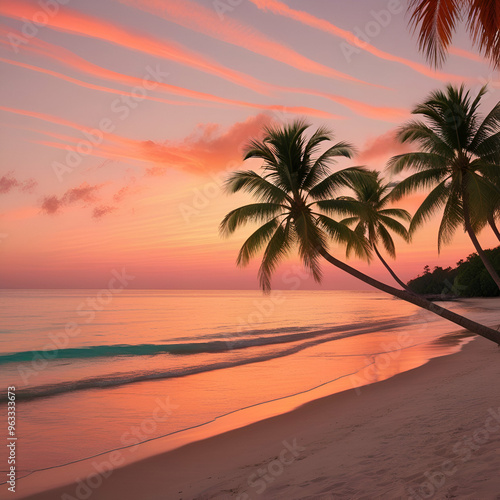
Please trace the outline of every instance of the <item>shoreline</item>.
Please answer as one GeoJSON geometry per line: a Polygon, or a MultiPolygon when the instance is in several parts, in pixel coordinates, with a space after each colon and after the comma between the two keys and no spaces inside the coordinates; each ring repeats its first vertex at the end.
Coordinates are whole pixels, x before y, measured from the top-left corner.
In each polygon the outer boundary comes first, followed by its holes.
{"type": "MultiPolygon", "coordinates": [[[[469,420],[462,423],[460,409],[451,404],[448,410],[456,425],[463,426],[488,417],[488,410],[500,412],[500,389],[490,384],[500,376],[498,347],[480,337],[466,345],[458,352],[432,359],[423,365],[379,382],[313,400],[289,412],[260,421],[128,464],[100,477],[100,484],[90,491],[92,499],[217,498],[237,498],[243,500],[254,498],[305,498],[363,498],[353,491],[349,493],[344,489],[358,485],[369,499],[375,494],[386,495],[390,498],[411,498],[408,488],[414,488],[417,500],[419,488],[425,485],[427,472],[437,457],[431,454],[419,459],[421,475],[417,473],[412,481],[400,477],[399,484],[389,481],[393,488],[399,488],[397,495],[387,491],[374,492],[373,486],[361,486],[372,481],[368,473],[370,457],[377,457],[376,449],[353,455],[353,449],[378,443],[381,434],[369,430],[373,424],[372,417],[381,413],[376,421],[386,433],[398,423],[385,416],[406,411],[407,416],[418,412],[432,420],[434,402],[438,405],[455,393],[455,399],[463,398],[465,403],[478,398],[477,391],[467,395],[462,393],[463,386],[473,389],[475,380],[479,389],[489,386],[490,393],[484,394],[481,403],[470,410],[469,420]],[[329,458],[328,449],[332,445],[360,432],[367,435],[346,447],[344,455],[329,458]],[[436,376],[447,379],[449,396],[437,394],[444,389],[434,384],[436,376]],[[327,463],[337,472],[320,473],[318,469],[318,454],[323,456],[319,465],[327,463]],[[346,460],[349,455],[351,460],[358,458],[357,467],[347,467],[346,460]],[[335,481],[336,474],[340,474],[346,476],[347,481],[335,481]],[[337,425],[333,430],[330,418],[336,419],[337,425]],[[304,464],[313,464],[304,470],[304,464]],[[474,367],[464,372],[466,366],[474,367]],[[320,488],[323,483],[331,485],[320,488]]],[[[15,496],[29,500],[44,500],[59,498],[65,493],[77,499],[77,483],[28,496],[15,496]]],[[[481,453],[493,446],[493,452],[500,442],[500,431],[480,447],[481,453]]],[[[500,479],[495,480],[496,471],[483,481],[483,486],[494,483],[488,494],[500,490],[500,479]]],[[[377,458],[375,466],[382,460],[394,462],[399,448],[392,442],[392,452],[387,456],[377,458]]],[[[461,476],[459,471],[446,478],[443,491],[450,489],[461,476]]],[[[398,463],[386,467],[385,473],[393,476],[398,463]]],[[[386,436],[385,447],[397,438],[401,442],[402,436],[386,436]]],[[[413,453],[426,454],[420,443],[412,448],[413,453]]],[[[443,439],[437,419],[434,431],[443,439]]],[[[453,455],[454,440],[446,451],[453,455]]],[[[416,422],[415,431],[421,430],[422,422],[416,422]]],[[[490,460],[490,465],[495,469],[496,462],[490,460]]],[[[484,495],[480,498],[498,498],[484,495]]],[[[465,463],[461,471],[468,470],[465,463]]],[[[81,492],[85,489],[80,482],[81,492]]]]}

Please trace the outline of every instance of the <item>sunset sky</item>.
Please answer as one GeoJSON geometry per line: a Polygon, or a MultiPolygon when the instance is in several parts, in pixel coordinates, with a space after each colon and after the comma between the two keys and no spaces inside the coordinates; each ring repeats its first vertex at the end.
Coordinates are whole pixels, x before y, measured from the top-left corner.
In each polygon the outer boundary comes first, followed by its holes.
{"type": "MultiPolygon", "coordinates": [[[[406,2],[382,0],[339,1],[306,0],[7,0],[0,3],[0,149],[0,288],[103,288],[114,270],[125,270],[134,277],[132,288],[257,288],[257,262],[243,270],[235,267],[236,254],[251,228],[243,229],[227,240],[219,238],[218,225],[224,214],[249,198],[225,195],[220,187],[227,173],[240,167],[242,147],[266,125],[304,118],[315,126],[328,125],[339,140],[351,141],[360,150],[357,159],[339,165],[363,164],[383,171],[388,157],[406,150],[394,142],[393,131],[409,117],[409,110],[430,92],[449,83],[464,83],[476,93],[483,84],[491,82],[482,111],[487,113],[500,98],[500,78],[472,47],[464,30],[459,30],[444,68],[433,72],[417,50],[416,37],[407,29],[406,2]]],[[[472,244],[462,233],[438,255],[436,220],[417,233],[411,246],[398,239],[398,258],[393,267],[405,281],[420,272],[425,264],[448,266],[473,252],[472,244]]],[[[355,280],[326,264],[323,288],[362,288],[355,280]]],[[[304,275],[293,258],[276,274],[275,288],[290,288],[290,274],[304,275]]],[[[391,279],[379,263],[366,264],[352,260],[352,264],[389,283],[391,279]]],[[[495,245],[494,237],[486,229],[479,237],[485,249],[495,245]]],[[[403,200],[399,205],[413,212],[422,195],[403,200]]],[[[315,287],[310,280],[299,278],[301,288],[315,287]]],[[[343,248],[333,246],[336,257],[345,258],[343,248]]],[[[249,162],[244,168],[258,168],[260,164],[249,162]]]]}

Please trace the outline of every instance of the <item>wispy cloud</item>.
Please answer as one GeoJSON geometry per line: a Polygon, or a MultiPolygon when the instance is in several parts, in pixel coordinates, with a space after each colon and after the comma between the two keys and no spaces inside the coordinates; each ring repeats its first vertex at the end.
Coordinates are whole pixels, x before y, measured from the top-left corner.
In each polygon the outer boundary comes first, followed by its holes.
{"type": "Polygon", "coordinates": [[[41,213],[48,215],[59,215],[69,208],[76,207],[89,209],[92,218],[96,219],[100,219],[119,210],[120,206],[126,198],[140,190],[136,184],[133,178],[130,183],[122,187],[112,195],[107,197],[101,192],[105,184],[91,184],[84,182],[77,186],[66,190],[61,196],[53,195],[47,195],[42,198],[40,205],[41,213]]]}
{"type": "Polygon", "coordinates": [[[83,204],[83,206],[87,206],[98,201],[98,193],[104,184],[99,184],[91,185],[87,183],[83,183],[75,188],[68,189],[62,196],[50,195],[44,197],[41,203],[41,209],[43,213],[51,215],[60,213],[62,208],[72,205],[79,204],[83,204]]]}
{"type": "Polygon", "coordinates": [[[33,192],[38,183],[32,178],[25,180],[18,180],[14,175],[14,171],[9,171],[4,175],[0,177],[0,194],[6,194],[12,191],[19,191],[31,193],[33,192]]]}
{"type": "Polygon", "coordinates": [[[294,9],[279,0],[249,0],[260,9],[265,11],[269,11],[274,14],[287,17],[314,28],[323,31],[343,40],[354,47],[365,51],[380,59],[386,60],[398,63],[408,67],[417,72],[428,77],[444,82],[462,82],[468,78],[459,75],[455,75],[434,70],[422,64],[410,60],[381,50],[369,43],[360,39],[350,31],[343,29],[324,19],[319,18],[305,11],[294,9]]]}
{"type": "Polygon", "coordinates": [[[95,207],[92,212],[92,217],[94,218],[99,219],[107,215],[116,211],[117,207],[116,206],[106,205],[100,205],[96,207],[95,207]]]}
{"type": "MultiPolygon", "coordinates": [[[[196,173],[203,173],[214,171],[225,170],[231,162],[240,161],[242,157],[242,150],[250,138],[261,136],[263,128],[272,123],[272,116],[265,114],[259,114],[244,121],[236,123],[225,129],[216,124],[200,124],[194,132],[179,142],[168,141],[161,143],[147,141],[142,144],[144,158],[154,163],[171,165],[171,155],[184,156],[185,161],[178,165],[184,170],[196,173]]],[[[159,174],[159,169],[149,172],[159,174]]]]}
{"type": "MultiPolygon", "coordinates": [[[[264,127],[273,121],[272,114],[260,113],[241,122],[237,122],[225,130],[217,124],[199,124],[191,134],[179,141],[156,142],[149,140],[132,139],[111,133],[103,134],[103,142],[90,150],[89,155],[104,158],[153,163],[154,167],[149,166],[148,174],[153,175],[163,174],[168,169],[184,170],[195,173],[203,173],[226,169],[229,162],[240,160],[242,149],[250,137],[260,136],[264,127]]],[[[82,125],[53,115],[14,108],[0,106],[0,110],[34,118],[53,124],[68,127],[83,133],[91,133],[91,129],[82,125]]],[[[70,136],[39,129],[42,134],[51,136],[71,144],[76,144],[82,141],[81,137],[70,136]]],[[[51,147],[68,151],[69,145],[64,143],[51,141],[35,141],[39,143],[51,147]]]]}
{"type": "MultiPolygon", "coordinates": [[[[222,65],[211,59],[170,40],[161,39],[88,15],[65,7],[60,8],[57,16],[47,16],[47,22],[45,26],[60,31],[101,40],[133,50],[172,61],[221,78],[228,81],[263,94],[268,94],[268,89],[266,84],[249,75],[236,71],[222,65]]],[[[38,12],[40,7],[36,4],[27,2],[23,0],[16,0],[16,2],[0,2],[0,15],[21,20],[30,19],[38,12]]]]}
{"type": "MultiPolygon", "coordinates": [[[[9,64],[52,76],[65,81],[88,89],[120,95],[130,97],[135,99],[138,97],[134,93],[107,87],[86,82],[58,72],[37,66],[12,60],[6,58],[0,57],[0,61],[9,64]]],[[[181,102],[152,96],[145,94],[144,99],[163,103],[171,105],[177,105],[188,106],[195,105],[191,102],[181,102]]]]}
{"type": "Polygon", "coordinates": [[[450,46],[448,49],[449,54],[464,58],[478,62],[488,64],[488,62],[482,55],[465,50],[455,46],[450,46]]]}
{"type": "MultiPolygon", "coordinates": [[[[260,114],[244,121],[236,123],[226,129],[217,124],[199,124],[194,131],[182,140],[176,141],[155,142],[150,140],[143,141],[121,138],[121,142],[114,142],[104,147],[104,151],[111,156],[122,157],[144,162],[149,165],[144,170],[144,176],[161,176],[171,169],[180,170],[196,174],[202,174],[226,170],[241,159],[243,148],[251,137],[260,136],[264,127],[272,123],[272,117],[266,114],[260,114]]],[[[105,197],[102,193],[103,184],[90,184],[86,182],[67,190],[61,195],[45,195],[41,201],[40,208],[43,214],[52,215],[62,214],[65,209],[76,206],[91,209],[92,218],[100,219],[118,210],[119,206],[126,199],[142,189],[133,179],[129,184],[123,186],[110,196],[105,197]]]]}
{"type": "Polygon", "coordinates": [[[403,144],[396,139],[396,130],[389,130],[389,131],[375,137],[368,139],[363,146],[358,156],[359,161],[368,164],[375,161],[380,162],[381,160],[385,161],[391,157],[400,154],[406,153],[412,151],[412,146],[408,144],[403,144]]]}
{"type": "Polygon", "coordinates": [[[117,0],[124,4],[133,6],[192,30],[245,49],[280,62],[305,72],[331,78],[372,85],[350,75],[319,63],[306,57],[284,45],[268,37],[254,28],[227,17],[221,22],[214,9],[210,9],[198,3],[187,0],[180,2],[176,0],[117,0]]]}
{"type": "MultiPolygon", "coordinates": [[[[288,114],[314,116],[319,118],[338,119],[344,118],[343,116],[305,106],[290,106],[252,103],[244,101],[223,98],[209,94],[185,89],[171,85],[160,83],[157,90],[211,102],[218,104],[258,109],[288,114]]],[[[305,88],[295,88],[272,85],[273,90],[282,92],[306,94],[321,97],[335,102],[352,110],[355,114],[384,121],[398,121],[405,118],[409,112],[405,109],[387,106],[376,106],[357,100],[337,95],[305,88]]],[[[75,59],[56,56],[58,47],[53,45],[54,49],[43,53],[48,57],[54,58],[84,72],[123,84],[137,84],[143,81],[137,78],[113,72],[92,64],[80,58],[75,59]],[[77,63],[79,59],[85,62],[81,65],[77,63]]],[[[0,61],[53,76],[74,84],[87,88],[131,97],[135,97],[133,93],[88,83],[48,69],[0,57],[0,61]]],[[[146,99],[163,103],[177,105],[197,106],[198,104],[191,102],[174,101],[147,95],[146,99]]]]}
{"type": "MultiPolygon", "coordinates": [[[[34,39],[27,45],[22,45],[19,50],[43,56],[94,78],[96,77],[122,85],[142,88],[144,84],[144,79],[116,72],[92,63],[79,56],[67,49],[42,40],[34,39]]],[[[162,81],[154,81],[154,91],[203,101],[215,105],[250,108],[263,110],[276,111],[291,114],[303,114],[320,118],[339,119],[343,117],[325,111],[303,106],[291,106],[254,103],[242,100],[230,99],[169,84],[162,81]]],[[[88,89],[111,93],[136,99],[138,97],[133,92],[120,90],[86,82],[52,70],[29,64],[0,57],[1,62],[48,75],[88,89]]],[[[206,104],[189,101],[168,100],[145,93],[144,99],[151,101],[164,103],[169,105],[190,106],[202,106],[206,104]]],[[[0,43],[8,46],[7,36],[12,33],[22,37],[22,33],[12,29],[7,29],[0,27],[0,43]]],[[[152,73],[158,72],[154,69],[152,73]]]]}
{"type": "MultiPolygon", "coordinates": [[[[177,52],[169,46],[170,42],[135,32],[84,14],[64,8],[57,15],[49,19],[49,27],[57,30],[100,39],[122,46],[131,50],[140,51],[156,56],[176,61],[206,72],[216,74],[210,69],[215,64],[201,55],[181,56],[182,48],[177,52]]],[[[269,94],[277,91],[295,93],[301,93],[323,97],[349,107],[357,114],[387,121],[389,107],[377,114],[377,109],[366,103],[309,89],[298,89],[269,84],[242,73],[231,76],[235,72],[222,66],[218,69],[217,75],[262,94],[269,94]]],[[[205,93],[188,90],[162,83],[158,88],[174,94],[225,104],[286,113],[307,115],[325,118],[340,118],[339,116],[324,111],[302,106],[267,105],[251,103],[245,101],[222,98],[205,93]]],[[[128,80],[128,84],[137,83],[131,76],[117,74],[103,68],[97,68],[81,58],[69,57],[67,52],[54,56],[60,61],[66,58],[66,64],[101,77],[118,83],[120,79],[128,80]]],[[[87,83],[51,70],[3,58],[4,62],[47,74],[87,88],[126,95],[131,93],[87,83]]],[[[35,6],[21,0],[11,4],[5,3],[0,4],[0,14],[18,19],[29,18],[33,13],[35,6]]],[[[180,104],[175,101],[170,101],[148,95],[148,99],[169,104],[180,104]]],[[[217,19],[217,25],[226,24],[217,19]]],[[[393,108],[392,113],[399,112],[393,108]]],[[[44,49],[38,47],[39,52],[44,49]]]]}
{"type": "Polygon", "coordinates": [[[399,122],[409,116],[409,112],[407,109],[388,106],[377,106],[361,101],[345,97],[340,95],[308,89],[300,88],[295,89],[286,87],[281,87],[281,90],[285,92],[302,93],[321,97],[330,100],[350,109],[352,111],[357,115],[383,121],[395,122],[399,122]]]}

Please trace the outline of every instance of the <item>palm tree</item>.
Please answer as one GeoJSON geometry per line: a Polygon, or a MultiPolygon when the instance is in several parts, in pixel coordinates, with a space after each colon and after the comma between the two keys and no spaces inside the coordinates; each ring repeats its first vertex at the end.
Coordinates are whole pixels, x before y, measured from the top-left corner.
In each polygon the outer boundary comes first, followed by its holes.
{"type": "MultiPolygon", "coordinates": [[[[500,232],[496,224],[496,220],[500,218],[500,195],[493,201],[492,207],[488,210],[487,217],[487,222],[495,235],[500,242],[500,232]]],[[[500,174],[496,180],[497,189],[500,189],[500,174]]]]}
{"type": "Polygon", "coordinates": [[[499,241],[500,241],[500,232],[496,224],[496,217],[498,217],[498,214],[500,210],[500,207],[497,207],[494,213],[492,210],[492,212],[488,217],[488,222],[492,230],[499,241]]]}
{"type": "Polygon", "coordinates": [[[411,113],[423,116],[426,121],[414,120],[402,126],[397,135],[401,142],[409,142],[418,145],[420,151],[398,155],[389,160],[388,166],[396,174],[408,169],[416,171],[397,185],[392,192],[392,198],[396,200],[415,190],[433,188],[414,215],[410,225],[410,234],[444,205],[444,210],[438,234],[438,252],[444,243],[449,243],[458,226],[463,226],[489,273],[500,289],[500,278],[486,256],[475,234],[487,223],[490,208],[499,201],[500,191],[497,187],[500,170],[500,103],[481,121],[477,111],[482,97],[487,89],[483,87],[473,101],[463,87],[458,88],[448,85],[445,92],[434,91],[424,103],[417,105],[411,113]]]}
{"type": "MultiPolygon", "coordinates": [[[[348,225],[355,224],[355,232],[365,237],[376,255],[393,278],[401,287],[410,292],[409,287],[400,279],[382,256],[377,246],[380,242],[390,256],[395,259],[396,255],[395,245],[390,230],[409,242],[409,234],[406,228],[399,220],[409,222],[412,216],[405,210],[397,208],[386,208],[390,201],[390,194],[391,186],[382,180],[378,171],[371,171],[371,178],[369,182],[358,182],[352,187],[355,197],[341,197],[345,199],[359,202],[364,208],[354,215],[340,222],[348,225]]],[[[352,252],[351,244],[347,243],[345,255],[349,258],[352,252]]]]}
{"type": "Polygon", "coordinates": [[[328,251],[327,242],[329,238],[342,242],[352,242],[356,251],[362,256],[369,252],[369,244],[346,226],[328,216],[332,212],[353,213],[352,201],[331,199],[342,186],[351,186],[367,174],[361,169],[355,168],[345,169],[332,173],[330,168],[332,160],[339,156],[352,157],[352,146],[341,141],[318,155],[318,149],[323,143],[332,139],[332,135],[324,129],[319,129],[307,141],[305,135],[308,125],[300,121],[280,128],[267,128],[262,141],[252,141],[247,149],[245,159],[254,158],[263,160],[263,175],[253,171],[239,171],[232,173],[225,184],[229,193],[245,192],[252,194],[258,203],[243,206],[228,213],[221,223],[221,233],[227,236],[248,222],[256,222],[261,224],[244,243],[238,255],[237,264],[245,266],[259,250],[264,249],[259,275],[260,284],[265,292],[271,289],[271,276],[280,262],[296,247],[302,262],[311,272],[316,281],[321,281],[320,256],[342,270],[377,289],[426,309],[500,345],[500,332],[465,318],[411,293],[390,286],[371,278],[334,257],[328,251]]]}
{"type": "Polygon", "coordinates": [[[425,53],[428,60],[436,67],[441,66],[444,61],[458,22],[464,17],[473,42],[484,56],[489,59],[495,69],[500,65],[500,4],[495,0],[411,0],[408,10],[411,14],[410,23],[414,30],[419,28],[418,41],[420,50],[425,53]]]}

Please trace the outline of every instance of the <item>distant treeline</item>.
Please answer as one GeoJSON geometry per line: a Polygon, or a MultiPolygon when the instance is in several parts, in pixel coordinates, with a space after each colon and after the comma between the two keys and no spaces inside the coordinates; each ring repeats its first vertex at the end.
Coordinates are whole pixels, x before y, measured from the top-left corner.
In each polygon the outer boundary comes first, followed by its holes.
{"type": "MultiPolygon", "coordinates": [[[[474,253],[468,256],[466,260],[460,260],[455,267],[444,268],[436,266],[432,272],[429,266],[425,266],[423,274],[407,282],[410,289],[419,294],[441,294],[465,297],[491,297],[500,295],[500,291],[487,271],[478,255],[474,253]]],[[[500,272],[500,246],[493,249],[485,250],[488,258],[499,274],[500,272]]]]}

